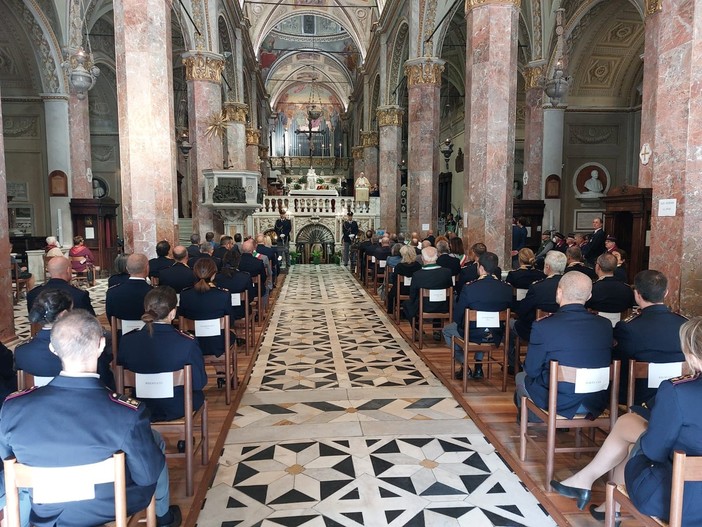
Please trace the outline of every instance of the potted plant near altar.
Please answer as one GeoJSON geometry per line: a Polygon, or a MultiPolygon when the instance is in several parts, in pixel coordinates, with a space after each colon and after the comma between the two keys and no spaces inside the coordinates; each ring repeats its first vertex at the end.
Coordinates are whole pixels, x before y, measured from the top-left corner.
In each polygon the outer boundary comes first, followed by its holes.
{"type": "Polygon", "coordinates": [[[332,256],[332,262],[337,265],[340,265],[341,263],[342,255],[341,251],[336,251],[332,256]]]}
{"type": "Polygon", "coordinates": [[[311,252],[312,263],[315,264],[319,264],[321,263],[322,255],[322,250],[320,249],[313,249],[311,252]]]}
{"type": "Polygon", "coordinates": [[[290,251],[289,254],[291,266],[292,265],[299,263],[300,253],[296,251],[290,251]]]}
{"type": "Polygon", "coordinates": [[[300,188],[305,189],[307,188],[307,178],[306,176],[302,176],[298,178],[297,183],[299,186],[300,184],[300,188]]]}

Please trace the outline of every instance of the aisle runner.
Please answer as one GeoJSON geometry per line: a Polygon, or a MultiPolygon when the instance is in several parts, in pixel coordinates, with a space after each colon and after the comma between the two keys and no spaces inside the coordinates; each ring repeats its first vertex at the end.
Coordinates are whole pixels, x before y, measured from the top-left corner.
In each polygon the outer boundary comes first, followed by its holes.
{"type": "Polygon", "coordinates": [[[198,522],[198,526],[424,526],[555,525],[449,393],[400,336],[384,314],[343,267],[299,265],[288,276],[277,303],[247,390],[226,441],[219,467],[198,522]]]}

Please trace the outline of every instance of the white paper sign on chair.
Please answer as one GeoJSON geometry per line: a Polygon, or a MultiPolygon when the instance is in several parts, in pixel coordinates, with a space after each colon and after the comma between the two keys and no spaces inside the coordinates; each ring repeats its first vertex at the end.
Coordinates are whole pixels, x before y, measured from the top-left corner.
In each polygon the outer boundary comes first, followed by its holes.
{"type": "Polygon", "coordinates": [[[600,311],[598,315],[609,320],[611,323],[613,327],[621,320],[621,313],[617,312],[604,312],[600,311]]]}
{"type": "Polygon", "coordinates": [[[609,384],[610,370],[608,366],[603,368],[579,368],[576,370],[575,387],[575,393],[581,394],[586,393],[592,393],[608,389],[609,384]]]}
{"type": "Polygon", "coordinates": [[[70,478],[66,479],[65,469],[38,467],[34,469],[35,478],[33,482],[32,501],[36,503],[46,504],[61,503],[75,501],[91,500],[95,499],[95,487],[92,481],[85,477],[85,473],[80,470],[80,467],[76,467],[75,474],[71,473],[70,478]]]}
{"type": "Polygon", "coordinates": [[[442,289],[431,289],[429,293],[429,301],[432,302],[441,302],[446,301],[446,290],[442,289]]]}
{"type": "Polygon", "coordinates": [[[518,288],[516,290],[516,300],[519,301],[523,300],[526,296],[528,292],[528,289],[518,288]]]}
{"type": "Polygon", "coordinates": [[[194,320],[195,330],[195,337],[201,337],[218,336],[221,334],[220,329],[220,319],[211,319],[209,320],[194,320]]]}
{"type": "Polygon", "coordinates": [[[139,398],[152,398],[156,399],[163,398],[172,398],[174,394],[173,379],[173,372],[163,372],[165,373],[147,374],[142,374],[136,373],[135,376],[136,391],[139,398]]]}
{"type": "Polygon", "coordinates": [[[675,363],[649,363],[648,374],[648,388],[657,389],[661,383],[665,380],[680,376],[682,373],[683,362],[677,362],[675,363]]]}
{"type": "Polygon", "coordinates": [[[241,306],[241,294],[239,293],[232,293],[231,296],[231,305],[235,307],[241,306]]]}
{"type": "Polygon", "coordinates": [[[385,268],[387,263],[386,260],[380,260],[378,261],[379,265],[379,268],[385,268]]]}
{"type": "Polygon", "coordinates": [[[41,387],[46,385],[54,379],[54,377],[46,376],[34,376],[34,386],[39,387],[41,387]]]}
{"type": "Polygon", "coordinates": [[[476,311],[476,326],[480,328],[498,328],[500,325],[500,321],[499,312],[476,311]]]}
{"type": "Polygon", "coordinates": [[[125,334],[131,331],[138,330],[144,327],[145,323],[140,320],[122,320],[121,323],[122,330],[122,334],[125,334]]]}
{"type": "Polygon", "coordinates": [[[405,276],[403,279],[403,285],[406,286],[410,286],[412,281],[412,277],[408,276],[405,276]]]}

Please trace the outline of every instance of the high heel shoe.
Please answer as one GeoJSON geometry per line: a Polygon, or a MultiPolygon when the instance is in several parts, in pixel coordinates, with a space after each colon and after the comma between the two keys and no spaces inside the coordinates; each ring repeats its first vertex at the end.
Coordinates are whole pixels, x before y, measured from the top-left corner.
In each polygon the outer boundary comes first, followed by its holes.
{"type": "Polygon", "coordinates": [[[550,485],[556,492],[563,496],[576,499],[576,503],[579,510],[584,510],[586,504],[590,501],[591,495],[591,490],[587,489],[582,489],[574,487],[566,486],[555,480],[551,480],[550,485]]]}
{"type": "MultiPolygon", "coordinates": [[[[593,504],[589,508],[589,512],[594,519],[600,522],[605,522],[605,512],[596,511],[597,505],[593,504]]],[[[616,511],[615,516],[615,527],[619,527],[621,523],[621,513],[616,511]]]]}

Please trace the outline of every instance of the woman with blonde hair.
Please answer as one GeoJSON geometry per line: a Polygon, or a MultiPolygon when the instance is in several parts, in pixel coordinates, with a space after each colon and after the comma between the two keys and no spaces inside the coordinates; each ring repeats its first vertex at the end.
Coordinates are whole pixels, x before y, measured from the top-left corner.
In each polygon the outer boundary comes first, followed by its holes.
{"type": "Polygon", "coordinates": [[[521,248],[518,253],[518,259],[519,265],[518,269],[509,272],[505,280],[509,284],[518,289],[528,289],[531,284],[545,278],[545,274],[541,271],[534,268],[535,260],[534,252],[528,248],[521,248]]]}
{"type": "MultiPolygon", "coordinates": [[[[592,484],[609,470],[614,469],[613,481],[618,484],[626,483],[626,489],[632,501],[640,512],[665,520],[669,517],[670,498],[672,481],[672,459],[674,451],[680,450],[691,456],[702,455],[702,370],[702,317],[696,317],[683,324],[680,328],[679,335],[687,366],[694,373],[664,381],[660,384],[653,404],[648,408],[634,407],[634,412],[625,414],[619,418],[597,454],[587,466],[563,482],[551,481],[554,490],[564,496],[576,499],[578,508],[583,509],[590,499],[592,484]]],[[[683,505],[683,525],[699,525],[702,517],[702,486],[699,482],[685,485],[683,505]]],[[[604,520],[603,506],[597,507],[591,504],[590,511],[594,518],[604,520]]]]}
{"type": "MultiPolygon", "coordinates": [[[[406,245],[400,248],[401,261],[394,267],[390,282],[391,287],[387,293],[387,312],[392,314],[394,307],[397,293],[396,290],[397,276],[407,277],[411,279],[412,275],[417,271],[423,267],[416,259],[416,251],[412,246],[406,245]]],[[[409,285],[405,285],[405,280],[403,279],[400,287],[402,295],[409,295],[409,285]]]]}

